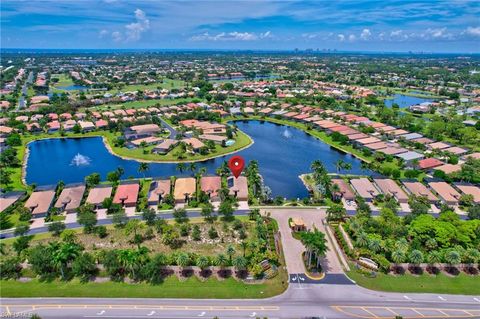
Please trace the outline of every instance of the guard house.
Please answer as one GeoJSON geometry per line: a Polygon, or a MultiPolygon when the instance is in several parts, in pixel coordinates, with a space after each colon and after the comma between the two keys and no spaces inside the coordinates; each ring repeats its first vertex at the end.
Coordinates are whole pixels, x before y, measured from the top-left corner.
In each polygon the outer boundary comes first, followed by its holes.
{"type": "Polygon", "coordinates": [[[289,221],[289,225],[292,230],[293,231],[295,232],[306,231],[306,226],[302,218],[298,217],[300,218],[291,218],[289,221]]]}

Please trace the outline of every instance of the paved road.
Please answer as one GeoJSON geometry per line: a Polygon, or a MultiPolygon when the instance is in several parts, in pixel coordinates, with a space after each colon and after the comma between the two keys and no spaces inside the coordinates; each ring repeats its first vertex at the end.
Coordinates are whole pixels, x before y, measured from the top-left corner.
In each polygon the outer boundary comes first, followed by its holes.
{"type": "Polygon", "coordinates": [[[1,310],[4,314],[37,313],[43,318],[202,318],[212,318],[216,316],[223,318],[305,318],[317,317],[322,318],[392,318],[396,315],[401,315],[405,318],[456,318],[463,317],[480,318],[480,297],[424,294],[401,294],[374,292],[352,285],[306,284],[290,284],[289,289],[283,294],[273,298],[257,300],[211,300],[177,299],[139,299],[43,298],[23,299],[2,298],[1,303],[1,310]]]}
{"type": "MultiPolygon", "coordinates": [[[[291,214],[298,214],[307,222],[320,228],[324,213],[315,209],[309,210],[283,210],[270,210],[273,217],[278,218],[280,231],[282,232],[282,243],[296,246],[286,246],[286,259],[290,284],[286,292],[279,296],[267,299],[245,300],[160,299],[82,298],[2,298],[0,307],[4,317],[32,313],[37,313],[43,318],[212,318],[216,315],[220,318],[309,318],[313,317],[326,318],[393,318],[397,315],[407,318],[480,318],[480,296],[471,296],[428,294],[390,293],[373,291],[357,286],[342,273],[338,272],[336,263],[340,264],[335,254],[327,255],[325,260],[329,266],[326,276],[321,281],[309,279],[294,258],[299,256],[298,251],[291,253],[292,248],[303,250],[287,237],[290,232],[285,226],[291,214]],[[290,272],[299,270],[298,274],[290,272]]],[[[238,215],[246,213],[238,211],[238,215]]]]}

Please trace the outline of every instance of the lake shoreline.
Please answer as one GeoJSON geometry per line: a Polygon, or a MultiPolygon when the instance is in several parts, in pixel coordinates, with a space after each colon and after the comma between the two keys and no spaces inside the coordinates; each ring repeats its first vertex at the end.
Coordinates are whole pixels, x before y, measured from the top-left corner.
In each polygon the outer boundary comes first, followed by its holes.
{"type": "Polygon", "coordinates": [[[204,158],[200,159],[192,160],[180,160],[176,161],[164,160],[151,160],[143,159],[121,155],[115,152],[111,146],[106,136],[99,134],[87,136],[59,136],[43,137],[29,141],[25,145],[25,151],[22,162],[21,175],[21,181],[24,186],[28,186],[29,185],[26,180],[28,164],[29,154],[30,156],[29,146],[31,143],[39,141],[61,139],[72,139],[95,138],[101,138],[104,145],[108,152],[112,155],[125,160],[131,160],[139,162],[150,163],[163,163],[167,164],[188,163],[204,162],[210,160],[220,157],[230,155],[251,147],[254,143],[254,141],[247,133],[241,132],[249,139],[249,143],[243,147],[226,153],[219,154],[204,158]]]}

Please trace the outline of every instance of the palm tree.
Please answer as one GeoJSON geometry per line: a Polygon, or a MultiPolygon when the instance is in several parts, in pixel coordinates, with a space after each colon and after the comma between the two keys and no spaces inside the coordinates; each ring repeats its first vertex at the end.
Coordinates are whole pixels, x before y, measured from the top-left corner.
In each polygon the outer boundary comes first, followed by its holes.
{"type": "Polygon", "coordinates": [[[405,255],[404,251],[398,249],[394,251],[393,250],[391,257],[393,262],[398,265],[399,264],[403,262],[404,262],[406,256],[405,255]]]}
{"type": "Polygon", "coordinates": [[[306,251],[308,262],[308,266],[310,269],[312,260],[315,256],[316,262],[317,269],[320,262],[320,257],[324,256],[328,248],[327,247],[325,236],[322,232],[318,231],[316,228],[312,231],[306,232],[300,232],[300,238],[307,251],[306,251]]]}
{"type": "Polygon", "coordinates": [[[242,247],[243,252],[243,256],[244,258],[246,254],[246,250],[248,246],[248,243],[246,241],[242,241],[240,244],[241,248],[242,247]]]}
{"type": "MultiPolygon", "coordinates": [[[[145,224],[140,221],[141,220],[135,219],[131,219],[126,225],[125,230],[125,234],[128,236],[133,233],[134,237],[134,239],[136,239],[139,231],[145,227],[145,224]]],[[[137,248],[140,248],[140,244],[141,243],[137,242],[137,248]]]]}
{"type": "Polygon", "coordinates": [[[461,257],[457,250],[451,249],[446,252],[444,258],[447,263],[451,266],[459,264],[461,261],[461,257]]]}
{"type": "Polygon", "coordinates": [[[382,244],[380,239],[374,238],[369,240],[368,247],[369,249],[376,253],[380,252],[382,248],[382,244]]]}
{"type": "Polygon", "coordinates": [[[183,173],[186,169],[186,164],[182,162],[178,163],[177,162],[176,169],[181,173],[183,173]]]}
{"type": "Polygon", "coordinates": [[[408,257],[410,262],[416,266],[414,267],[418,267],[418,265],[422,263],[424,259],[423,253],[421,251],[417,250],[412,250],[408,257]]]}
{"type": "Polygon", "coordinates": [[[367,234],[363,231],[359,233],[357,237],[356,242],[359,247],[367,247],[369,243],[369,239],[367,234]]]}
{"type": "Polygon", "coordinates": [[[206,269],[210,264],[208,257],[204,256],[199,256],[196,260],[196,266],[197,266],[202,270],[206,269]]]}
{"type": "Polygon", "coordinates": [[[195,170],[196,172],[197,166],[195,162],[191,162],[189,165],[188,169],[189,167],[189,169],[192,173],[192,175],[196,175],[194,174],[195,170]]]}
{"type": "Polygon", "coordinates": [[[236,252],[234,247],[231,245],[230,244],[227,248],[226,253],[229,257],[229,262],[231,265],[232,261],[232,258],[235,253],[236,252]]]}
{"type": "Polygon", "coordinates": [[[467,257],[467,261],[471,263],[478,263],[479,260],[480,262],[480,254],[479,250],[472,248],[469,249],[468,248],[466,253],[467,257]]]}
{"type": "Polygon", "coordinates": [[[222,269],[228,265],[228,260],[224,254],[218,254],[216,258],[215,259],[215,265],[220,267],[222,269]]]}
{"type": "Polygon", "coordinates": [[[71,261],[75,259],[80,253],[80,248],[77,244],[65,243],[53,250],[53,261],[56,266],[61,272],[62,279],[66,278],[65,277],[64,267],[71,261]]]}
{"type": "Polygon", "coordinates": [[[178,266],[182,267],[182,271],[183,270],[190,265],[190,259],[188,255],[188,254],[182,252],[177,256],[176,261],[178,266]]]}
{"type": "Polygon", "coordinates": [[[149,170],[149,164],[145,162],[141,162],[139,165],[138,170],[139,173],[143,173],[143,179],[145,179],[145,172],[149,170]]]}
{"type": "Polygon", "coordinates": [[[400,238],[395,244],[395,248],[404,252],[408,249],[408,241],[404,238],[400,238]]]}
{"type": "Polygon", "coordinates": [[[335,162],[335,166],[337,173],[338,175],[343,168],[345,163],[343,160],[340,159],[335,162]]]}
{"type": "Polygon", "coordinates": [[[232,263],[233,265],[237,271],[242,271],[246,269],[248,264],[248,262],[246,258],[244,257],[238,256],[234,258],[232,263]]]}

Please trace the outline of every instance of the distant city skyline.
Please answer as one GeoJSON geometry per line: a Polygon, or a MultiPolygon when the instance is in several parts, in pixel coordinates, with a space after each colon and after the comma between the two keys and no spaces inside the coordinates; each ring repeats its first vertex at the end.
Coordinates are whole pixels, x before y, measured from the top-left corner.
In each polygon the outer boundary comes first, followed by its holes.
{"type": "Polygon", "coordinates": [[[344,51],[402,52],[480,53],[480,2],[474,1],[275,1],[131,1],[114,0],[92,1],[17,1],[3,0],[1,6],[1,48],[77,49],[149,49],[266,50],[322,49],[344,51]]]}

